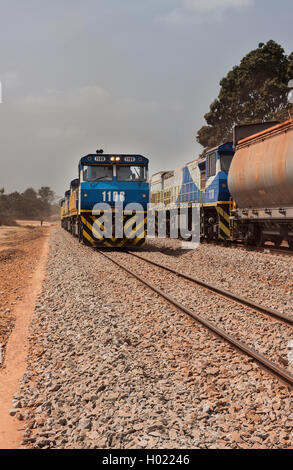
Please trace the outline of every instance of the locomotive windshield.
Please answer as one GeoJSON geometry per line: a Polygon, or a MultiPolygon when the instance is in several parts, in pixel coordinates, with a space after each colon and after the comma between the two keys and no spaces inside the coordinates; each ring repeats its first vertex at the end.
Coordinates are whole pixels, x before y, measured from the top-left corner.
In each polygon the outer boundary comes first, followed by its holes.
{"type": "Polygon", "coordinates": [[[84,165],[83,168],[83,180],[92,182],[99,181],[112,181],[113,177],[113,166],[109,165],[84,165]]]}
{"type": "Polygon", "coordinates": [[[117,165],[116,169],[117,179],[119,181],[146,181],[146,167],[142,165],[117,165]]]}
{"type": "Polygon", "coordinates": [[[227,153],[229,154],[221,154],[221,170],[228,174],[230,166],[232,161],[233,155],[232,153],[227,153]]]}

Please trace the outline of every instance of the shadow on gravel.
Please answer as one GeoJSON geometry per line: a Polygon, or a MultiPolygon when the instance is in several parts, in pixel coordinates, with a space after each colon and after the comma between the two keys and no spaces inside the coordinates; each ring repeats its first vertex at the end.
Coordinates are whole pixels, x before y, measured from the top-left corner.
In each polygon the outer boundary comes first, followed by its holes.
{"type": "Polygon", "coordinates": [[[145,246],[139,251],[144,252],[157,252],[162,253],[166,255],[174,257],[178,257],[183,255],[187,253],[187,251],[183,249],[179,248],[162,247],[162,248],[150,246],[145,246]]]}

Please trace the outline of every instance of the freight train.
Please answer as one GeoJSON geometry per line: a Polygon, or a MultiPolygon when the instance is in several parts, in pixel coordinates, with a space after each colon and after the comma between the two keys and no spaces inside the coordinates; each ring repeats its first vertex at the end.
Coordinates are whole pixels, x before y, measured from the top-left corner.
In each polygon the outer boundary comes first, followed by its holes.
{"type": "Polygon", "coordinates": [[[148,159],[141,155],[104,154],[100,150],[94,154],[89,154],[80,159],[78,167],[78,178],[71,181],[70,187],[65,193],[64,198],[60,201],[61,211],[61,226],[73,235],[77,237],[87,245],[104,246],[112,248],[126,246],[141,246],[145,243],[147,216],[147,207],[149,202],[148,159]]]}
{"type": "Polygon", "coordinates": [[[171,222],[173,209],[177,209],[179,205],[187,205],[190,217],[192,204],[200,205],[200,231],[201,239],[211,240],[238,241],[260,246],[268,240],[278,246],[284,241],[293,249],[293,121],[289,120],[283,123],[266,123],[249,126],[237,126],[234,131],[234,142],[228,142],[207,151],[198,158],[175,170],[154,174],[151,179],[151,201],[154,205],[155,217],[159,220],[159,211],[164,211],[168,226],[171,222]]]}

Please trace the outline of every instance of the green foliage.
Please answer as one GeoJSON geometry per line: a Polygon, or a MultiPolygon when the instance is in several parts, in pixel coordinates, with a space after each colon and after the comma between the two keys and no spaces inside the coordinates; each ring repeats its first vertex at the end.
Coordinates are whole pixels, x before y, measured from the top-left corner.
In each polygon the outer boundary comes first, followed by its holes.
{"type": "Polygon", "coordinates": [[[287,56],[282,47],[270,39],[266,44],[260,43],[257,49],[253,50],[242,59],[239,65],[234,67],[220,82],[221,87],[218,97],[210,106],[210,111],[204,116],[207,124],[198,131],[197,141],[205,147],[211,147],[232,139],[232,130],[235,124],[244,124],[274,120],[284,120],[288,118],[288,81],[293,78],[293,53],[287,56]]]}
{"type": "Polygon", "coordinates": [[[54,201],[55,197],[55,193],[50,188],[50,187],[45,186],[47,187],[41,187],[38,191],[38,195],[44,203],[50,204],[54,201]]]}
{"type": "Polygon", "coordinates": [[[59,209],[55,204],[53,204],[55,197],[55,193],[48,187],[43,187],[36,191],[32,188],[26,189],[23,193],[15,192],[9,194],[5,194],[4,188],[0,189],[0,215],[10,217],[17,219],[44,219],[57,213],[59,209]]]}

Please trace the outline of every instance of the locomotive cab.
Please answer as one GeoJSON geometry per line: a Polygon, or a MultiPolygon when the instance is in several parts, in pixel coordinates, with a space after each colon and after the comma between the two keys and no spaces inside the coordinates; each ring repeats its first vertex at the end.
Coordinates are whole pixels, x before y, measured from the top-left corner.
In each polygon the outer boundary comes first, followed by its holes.
{"type": "Polygon", "coordinates": [[[79,167],[80,185],[80,210],[93,210],[95,205],[101,203],[107,204],[113,208],[118,202],[124,207],[132,203],[139,203],[146,211],[149,200],[148,167],[148,161],[145,157],[124,155],[114,156],[109,155],[97,156],[89,155],[81,159],[79,167]]]}

